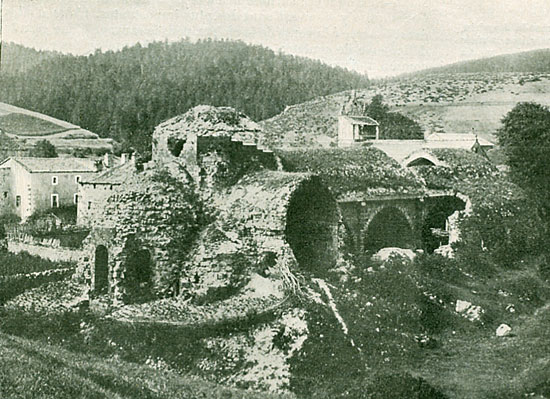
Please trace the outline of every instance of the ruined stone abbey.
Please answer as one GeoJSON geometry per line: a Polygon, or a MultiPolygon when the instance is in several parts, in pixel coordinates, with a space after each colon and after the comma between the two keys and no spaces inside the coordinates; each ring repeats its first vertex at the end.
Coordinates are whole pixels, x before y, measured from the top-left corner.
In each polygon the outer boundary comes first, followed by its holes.
{"type": "MultiPolygon", "coordinates": [[[[79,274],[89,285],[91,294],[109,293],[115,300],[124,301],[146,297],[151,290],[164,295],[198,296],[240,288],[252,271],[265,277],[274,277],[282,270],[306,270],[314,274],[343,267],[339,249],[346,244],[359,254],[372,254],[385,247],[432,250],[447,242],[447,238],[433,238],[432,229],[445,230],[447,219],[453,212],[464,208],[464,202],[453,193],[428,191],[419,182],[417,190],[390,190],[377,187],[336,189],[323,176],[305,164],[288,167],[284,157],[259,145],[261,131],[258,125],[239,112],[225,107],[198,106],[159,125],[153,133],[152,160],[142,165],[131,162],[108,170],[93,178],[82,181],[78,209],[78,224],[90,227],[91,232],[84,242],[85,254],[79,263],[79,274]]],[[[365,157],[376,156],[376,162],[390,165],[401,178],[415,179],[410,172],[379,150],[370,148],[365,157]]],[[[353,169],[361,165],[347,165],[353,169]]]]}

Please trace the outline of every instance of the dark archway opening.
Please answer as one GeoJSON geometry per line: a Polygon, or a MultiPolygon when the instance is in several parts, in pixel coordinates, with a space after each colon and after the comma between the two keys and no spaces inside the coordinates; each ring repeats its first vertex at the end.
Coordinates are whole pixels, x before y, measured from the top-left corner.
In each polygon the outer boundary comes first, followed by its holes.
{"type": "Polygon", "coordinates": [[[94,272],[94,291],[97,293],[105,293],[108,288],[108,251],[106,247],[102,245],[96,247],[95,253],[94,272]]]}
{"type": "Polygon", "coordinates": [[[424,218],[421,232],[424,250],[428,253],[432,253],[441,246],[449,244],[449,233],[447,223],[448,217],[458,210],[462,210],[466,207],[464,201],[454,196],[447,196],[449,197],[431,198],[426,203],[427,211],[424,218]]]}
{"type": "Polygon", "coordinates": [[[138,246],[136,242],[131,242],[126,247],[125,273],[124,284],[127,296],[132,302],[138,302],[150,299],[152,290],[152,278],[153,272],[151,254],[148,250],[138,246]]]}
{"type": "Polygon", "coordinates": [[[322,271],[334,266],[337,254],[338,211],[336,203],[328,189],[324,187],[318,179],[312,179],[302,184],[292,195],[287,212],[285,236],[299,265],[306,270],[315,270],[322,271]]]}
{"type": "Polygon", "coordinates": [[[367,229],[364,244],[364,249],[370,253],[374,253],[383,248],[390,247],[394,247],[415,249],[415,241],[412,229],[409,222],[404,214],[398,209],[394,207],[386,207],[377,213],[371,221],[367,229]]]}
{"type": "Polygon", "coordinates": [[[407,164],[408,167],[421,166],[435,166],[435,163],[430,160],[426,158],[421,157],[412,161],[407,164]]]}

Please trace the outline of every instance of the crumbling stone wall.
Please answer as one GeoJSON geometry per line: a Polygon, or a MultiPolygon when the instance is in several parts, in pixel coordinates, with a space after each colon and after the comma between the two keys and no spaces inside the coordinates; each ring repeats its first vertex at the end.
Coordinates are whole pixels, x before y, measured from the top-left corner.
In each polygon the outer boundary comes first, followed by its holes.
{"type": "Polygon", "coordinates": [[[91,226],[96,225],[98,219],[101,219],[104,209],[108,199],[112,195],[118,184],[100,184],[84,183],[86,182],[80,184],[78,195],[78,199],[79,203],[77,209],[77,224],[81,226],[91,226]]]}
{"type": "Polygon", "coordinates": [[[115,189],[109,198],[103,212],[96,222],[99,227],[94,228],[84,243],[86,255],[82,260],[82,265],[79,269],[80,273],[94,289],[94,262],[95,250],[98,245],[103,245],[108,249],[109,263],[109,291],[116,300],[132,301],[132,287],[128,285],[128,261],[136,251],[149,251],[152,279],[150,286],[152,295],[166,296],[178,291],[177,284],[182,262],[199,229],[202,215],[202,207],[192,185],[173,178],[166,170],[155,169],[135,175],[132,181],[115,189]]]}
{"type": "MultiPolygon", "coordinates": [[[[184,268],[181,283],[182,291],[191,295],[228,294],[244,286],[253,272],[276,279],[284,279],[283,274],[288,271],[295,272],[306,267],[311,272],[311,264],[306,263],[304,258],[295,254],[304,248],[295,246],[311,245],[310,252],[316,259],[324,258],[324,262],[317,266],[328,269],[335,266],[338,241],[339,215],[336,203],[330,194],[315,177],[307,174],[264,171],[243,178],[239,183],[219,194],[212,204],[219,211],[215,221],[204,230],[193,248],[184,268]],[[313,195],[322,191],[325,196],[325,214],[309,214],[301,221],[310,222],[307,218],[324,219],[323,241],[316,243],[318,231],[300,231],[304,234],[313,233],[311,240],[297,243],[292,241],[294,232],[292,222],[289,230],[289,216],[292,212],[291,204],[294,197],[301,201],[309,194],[313,195]]],[[[309,223],[309,227],[322,228],[319,224],[309,223]]]]}
{"type": "Polygon", "coordinates": [[[257,136],[261,127],[241,113],[227,107],[197,106],[184,114],[173,118],[159,125],[153,133],[153,140],[152,159],[158,165],[174,163],[183,165],[196,184],[211,174],[203,170],[203,157],[206,168],[212,167],[212,161],[208,154],[215,153],[222,159],[217,161],[219,170],[225,162],[231,165],[223,170],[228,176],[238,178],[251,162],[256,165],[262,164],[267,168],[276,168],[275,157],[271,151],[259,148],[257,144],[257,136]]]}

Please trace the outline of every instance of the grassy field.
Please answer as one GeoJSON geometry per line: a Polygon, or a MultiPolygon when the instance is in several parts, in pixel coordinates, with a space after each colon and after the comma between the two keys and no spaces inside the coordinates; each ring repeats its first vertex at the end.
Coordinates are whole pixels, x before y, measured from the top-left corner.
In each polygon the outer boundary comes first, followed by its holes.
{"type": "Polygon", "coordinates": [[[0,117],[0,129],[7,133],[22,136],[46,136],[68,130],[65,128],[57,125],[51,122],[29,115],[17,113],[12,113],[0,117]]]}
{"type": "Polygon", "coordinates": [[[0,333],[0,397],[4,399],[17,398],[54,398],[58,399],[89,398],[142,398],[146,399],[169,398],[235,398],[250,399],[259,398],[283,398],[283,396],[226,388],[191,377],[183,377],[176,373],[112,359],[104,359],[89,355],[77,354],[52,345],[39,344],[29,340],[0,333]]]}

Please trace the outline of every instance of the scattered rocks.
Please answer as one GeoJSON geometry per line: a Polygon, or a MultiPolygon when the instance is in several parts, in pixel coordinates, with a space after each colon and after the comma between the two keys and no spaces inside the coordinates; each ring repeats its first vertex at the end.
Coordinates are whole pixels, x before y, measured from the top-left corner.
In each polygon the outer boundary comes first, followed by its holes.
{"type": "Polygon", "coordinates": [[[480,306],[474,305],[470,302],[467,301],[457,300],[455,308],[455,311],[460,314],[467,319],[471,321],[479,321],[484,311],[480,306]]]}

